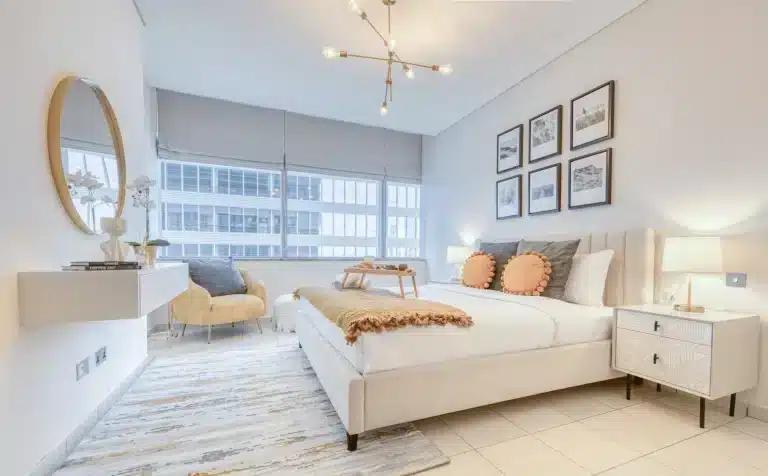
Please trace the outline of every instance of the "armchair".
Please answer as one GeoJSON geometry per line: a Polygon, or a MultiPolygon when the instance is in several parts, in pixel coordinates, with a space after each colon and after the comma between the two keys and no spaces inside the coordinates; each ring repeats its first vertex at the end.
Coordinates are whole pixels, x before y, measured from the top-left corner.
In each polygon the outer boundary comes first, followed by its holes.
{"type": "MultiPolygon", "coordinates": [[[[186,329],[187,324],[208,326],[208,343],[210,343],[212,325],[232,323],[233,328],[236,322],[243,322],[255,318],[259,318],[265,315],[267,306],[267,292],[264,286],[263,282],[253,279],[246,270],[238,269],[246,284],[247,290],[245,294],[237,294],[212,297],[206,289],[196,284],[190,278],[188,290],[178,296],[171,301],[171,314],[173,319],[183,323],[182,337],[186,329]]],[[[258,328],[263,333],[260,319],[256,319],[258,328]]]]}

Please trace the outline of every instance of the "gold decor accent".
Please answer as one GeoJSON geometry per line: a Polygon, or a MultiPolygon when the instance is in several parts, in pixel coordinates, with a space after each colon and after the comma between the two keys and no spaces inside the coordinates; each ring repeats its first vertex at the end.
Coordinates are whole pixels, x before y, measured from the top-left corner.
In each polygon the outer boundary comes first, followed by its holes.
{"type": "Polygon", "coordinates": [[[387,57],[381,57],[353,54],[345,50],[340,51],[330,47],[324,48],[323,54],[327,59],[344,58],[356,58],[386,62],[388,67],[385,82],[385,94],[380,110],[381,115],[385,116],[388,112],[388,104],[393,101],[392,84],[392,68],[394,64],[401,65],[404,74],[409,80],[415,77],[414,68],[422,68],[448,75],[452,73],[453,69],[451,65],[433,65],[404,61],[396,51],[396,41],[392,38],[391,27],[391,7],[396,4],[396,0],[381,0],[387,9],[387,39],[370,20],[367,13],[358,5],[357,0],[349,0],[349,8],[364,21],[379,37],[387,50],[387,57]]]}
{"type": "Polygon", "coordinates": [[[121,134],[115,113],[107,97],[101,88],[90,80],[75,76],[65,76],[57,85],[53,93],[49,108],[47,126],[47,137],[48,153],[53,181],[63,207],[74,224],[86,234],[96,234],[95,225],[91,227],[85,222],[75,206],[70,190],[67,173],[64,168],[61,146],[62,140],[62,116],[64,112],[65,100],[69,91],[77,84],[85,84],[95,96],[99,104],[111,136],[116,159],[119,178],[119,189],[114,218],[120,218],[123,210],[125,199],[126,177],[125,152],[121,134]]]}
{"type": "Polygon", "coordinates": [[[479,289],[488,289],[495,276],[496,264],[495,257],[492,255],[483,251],[477,251],[472,253],[465,262],[462,274],[461,284],[467,287],[471,287],[479,289]],[[471,283],[464,279],[469,268],[470,273],[477,272],[485,272],[486,278],[471,279],[471,283]],[[478,262],[477,265],[480,269],[475,270],[474,262],[478,262]]]}
{"type": "Polygon", "coordinates": [[[512,256],[505,267],[501,279],[503,292],[507,294],[531,296],[540,296],[548,284],[552,271],[552,266],[548,258],[540,252],[533,251],[529,251],[520,255],[512,256]],[[517,290],[509,289],[505,282],[505,277],[510,264],[514,261],[524,257],[530,257],[528,256],[537,258],[539,268],[541,268],[541,275],[537,278],[538,282],[533,283],[531,287],[527,289],[517,290]]]}

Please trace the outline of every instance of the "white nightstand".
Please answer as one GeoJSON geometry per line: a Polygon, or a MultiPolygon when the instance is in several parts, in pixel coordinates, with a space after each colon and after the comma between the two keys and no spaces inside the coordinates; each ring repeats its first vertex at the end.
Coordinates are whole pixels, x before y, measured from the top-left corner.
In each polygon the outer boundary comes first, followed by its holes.
{"type": "Polygon", "coordinates": [[[668,305],[621,306],[615,310],[613,336],[613,368],[627,374],[627,399],[630,399],[632,376],[641,377],[700,397],[700,427],[704,429],[705,409],[705,399],[713,400],[730,395],[730,416],[734,415],[736,393],[756,387],[758,378],[760,320],[758,315],[708,310],[704,313],[687,313],[675,311],[668,305]]]}

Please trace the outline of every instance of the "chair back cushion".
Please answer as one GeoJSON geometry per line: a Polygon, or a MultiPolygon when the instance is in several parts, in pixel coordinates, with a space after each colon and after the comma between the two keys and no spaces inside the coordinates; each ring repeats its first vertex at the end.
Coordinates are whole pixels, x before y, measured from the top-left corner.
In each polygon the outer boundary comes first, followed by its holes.
{"type": "Polygon", "coordinates": [[[189,259],[185,261],[189,266],[190,279],[195,283],[204,288],[209,292],[212,297],[237,294],[245,294],[247,291],[247,286],[240,272],[236,269],[232,260],[228,259],[189,259]]]}

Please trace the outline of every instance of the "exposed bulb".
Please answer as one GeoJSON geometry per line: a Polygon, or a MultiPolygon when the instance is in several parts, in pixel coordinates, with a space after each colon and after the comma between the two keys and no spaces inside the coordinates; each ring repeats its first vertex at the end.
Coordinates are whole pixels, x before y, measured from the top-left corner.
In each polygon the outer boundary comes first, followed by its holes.
{"type": "Polygon", "coordinates": [[[412,79],[415,77],[415,73],[413,69],[407,66],[404,66],[404,71],[405,75],[408,79],[412,79]]]}
{"type": "Polygon", "coordinates": [[[396,47],[396,40],[394,39],[390,39],[388,42],[388,49],[390,52],[394,52],[396,47]]]}
{"type": "Polygon", "coordinates": [[[380,112],[381,116],[386,116],[388,113],[388,106],[386,102],[385,102],[381,104],[380,112]]]}
{"type": "Polygon", "coordinates": [[[341,53],[337,50],[331,47],[325,47],[323,50],[323,54],[326,58],[330,59],[339,58],[341,53]]]}
{"type": "Polygon", "coordinates": [[[445,75],[449,75],[453,73],[453,67],[450,65],[441,65],[438,70],[441,74],[445,75]]]}
{"type": "Polygon", "coordinates": [[[358,15],[362,15],[364,13],[363,12],[362,8],[358,5],[356,0],[349,0],[349,8],[358,15]]]}

